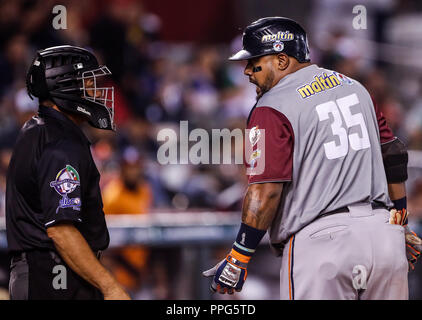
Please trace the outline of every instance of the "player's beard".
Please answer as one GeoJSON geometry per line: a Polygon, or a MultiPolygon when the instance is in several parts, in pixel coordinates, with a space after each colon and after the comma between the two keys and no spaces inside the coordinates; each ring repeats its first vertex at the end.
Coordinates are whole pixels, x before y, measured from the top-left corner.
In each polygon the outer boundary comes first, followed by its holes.
{"type": "Polygon", "coordinates": [[[271,70],[270,70],[262,85],[257,85],[257,89],[256,91],[257,95],[256,100],[260,99],[262,96],[264,94],[272,88],[274,79],[275,77],[274,72],[271,70]]]}

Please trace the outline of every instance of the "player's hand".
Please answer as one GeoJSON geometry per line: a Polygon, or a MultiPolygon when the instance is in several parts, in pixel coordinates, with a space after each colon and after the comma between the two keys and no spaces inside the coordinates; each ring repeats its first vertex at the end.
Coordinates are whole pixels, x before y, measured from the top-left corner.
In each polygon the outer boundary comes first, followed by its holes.
{"type": "Polygon", "coordinates": [[[117,284],[112,287],[108,289],[103,292],[104,298],[104,300],[131,300],[131,299],[127,292],[118,284],[117,284]]]}
{"type": "Polygon", "coordinates": [[[390,215],[389,224],[396,224],[404,226],[405,231],[406,249],[406,253],[410,269],[412,270],[415,268],[414,265],[419,257],[422,249],[422,240],[408,227],[407,223],[408,211],[405,209],[400,210],[392,209],[390,211],[390,215]]]}
{"type": "Polygon", "coordinates": [[[208,270],[203,272],[203,276],[208,277],[213,277],[213,279],[210,288],[211,292],[218,292],[222,294],[228,293],[229,294],[233,294],[235,291],[240,292],[246,279],[247,275],[247,263],[240,262],[240,261],[234,258],[229,254],[225,259],[212,268],[208,270]]]}
{"type": "Polygon", "coordinates": [[[407,218],[409,213],[408,212],[406,209],[399,210],[393,209],[390,210],[390,214],[389,223],[392,224],[396,224],[404,226],[407,225],[407,218]]]}
{"type": "Polygon", "coordinates": [[[406,250],[408,262],[411,269],[412,270],[415,268],[414,265],[417,261],[417,260],[420,256],[422,249],[422,240],[407,226],[409,225],[405,225],[406,250]]]}

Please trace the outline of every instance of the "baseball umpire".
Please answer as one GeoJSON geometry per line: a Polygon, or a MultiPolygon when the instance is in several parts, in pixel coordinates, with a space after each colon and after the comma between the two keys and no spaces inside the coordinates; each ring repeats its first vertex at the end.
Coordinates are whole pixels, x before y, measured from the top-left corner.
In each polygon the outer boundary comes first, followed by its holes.
{"type": "Polygon", "coordinates": [[[243,33],[243,49],[231,57],[230,60],[248,60],[244,72],[257,87],[257,101],[249,116],[247,127],[250,131],[251,158],[246,158],[249,184],[243,203],[242,221],[238,235],[231,251],[224,260],[203,274],[213,278],[211,289],[225,294],[241,290],[247,275],[247,266],[264,234],[268,229],[272,251],[281,256],[280,299],[408,299],[408,271],[419,255],[422,241],[407,228],[406,194],[404,182],[407,178],[407,152],[403,143],[393,135],[382,114],[373,103],[367,91],[360,83],[337,72],[311,64],[306,32],[297,22],[283,17],[261,18],[249,25],[243,33]],[[265,144],[260,148],[258,141],[265,137],[265,144]],[[257,167],[264,168],[260,173],[257,167]]]}
{"type": "Polygon", "coordinates": [[[7,175],[6,204],[6,221],[8,248],[12,257],[9,288],[11,299],[131,299],[109,272],[102,265],[99,260],[101,252],[109,246],[109,235],[104,216],[99,185],[100,175],[91,156],[90,143],[79,126],[85,122],[99,129],[113,130],[114,98],[113,87],[106,87],[107,77],[111,74],[107,67],[99,65],[94,55],[85,49],[66,45],[39,50],[27,73],[27,89],[30,96],[38,97],[40,103],[38,115],[29,120],[22,128],[14,149],[7,175]]]}

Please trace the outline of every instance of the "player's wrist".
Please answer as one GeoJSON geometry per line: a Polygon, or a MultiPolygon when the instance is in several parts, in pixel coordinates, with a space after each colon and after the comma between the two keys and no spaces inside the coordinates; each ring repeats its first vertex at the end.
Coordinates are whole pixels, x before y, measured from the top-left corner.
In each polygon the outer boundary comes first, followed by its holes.
{"type": "Polygon", "coordinates": [[[246,267],[249,262],[251,258],[251,257],[243,255],[234,249],[232,247],[232,249],[226,258],[229,263],[235,264],[242,267],[246,267]]]}
{"type": "Polygon", "coordinates": [[[241,224],[238,234],[234,243],[231,251],[229,255],[242,263],[247,264],[251,258],[254,254],[261,240],[267,231],[263,230],[260,230],[245,224],[241,222],[241,224]]]}
{"type": "Polygon", "coordinates": [[[400,210],[405,209],[407,210],[407,198],[405,197],[402,198],[394,200],[392,200],[394,207],[396,210],[400,210]]]}

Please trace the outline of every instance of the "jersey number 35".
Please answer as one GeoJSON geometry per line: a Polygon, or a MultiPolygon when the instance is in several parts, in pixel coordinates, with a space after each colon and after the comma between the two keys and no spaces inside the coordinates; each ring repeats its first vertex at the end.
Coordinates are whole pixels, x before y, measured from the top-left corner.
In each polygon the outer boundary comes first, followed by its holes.
{"type": "Polygon", "coordinates": [[[355,105],[359,104],[359,100],[357,94],[352,94],[334,101],[330,101],[316,106],[316,110],[320,121],[324,121],[329,119],[329,114],[332,114],[334,120],[331,125],[331,128],[333,135],[338,137],[340,143],[337,145],[335,141],[324,143],[325,154],[328,159],[335,159],[347,155],[349,146],[355,151],[370,148],[370,142],[367,128],[362,113],[358,113],[352,114],[350,108],[355,105]],[[357,133],[348,134],[344,126],[344,125],[348,128],[356,126],[360,126],[361,132],[361,136],[357,133]],[[344,120],[344,124],[340,113],[340,111],[344,120]]]}

